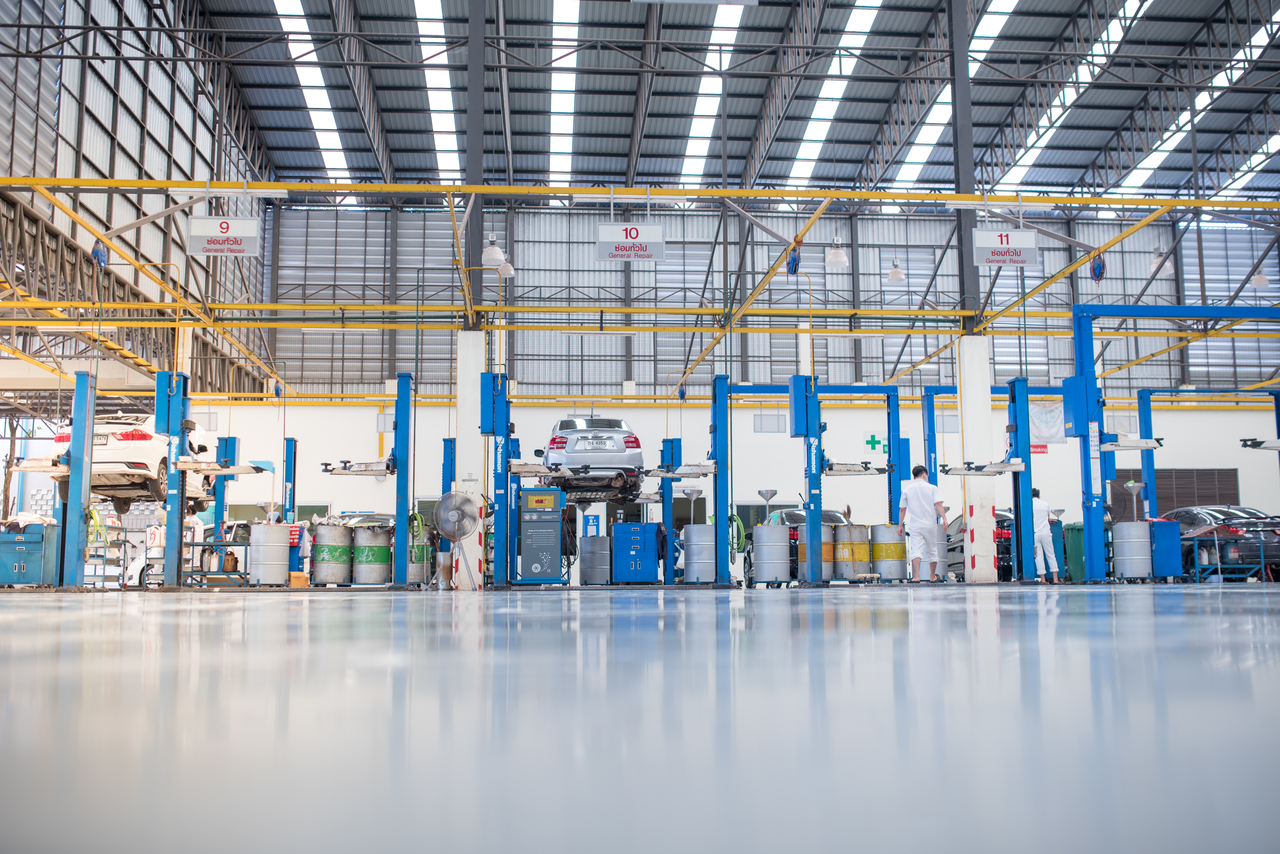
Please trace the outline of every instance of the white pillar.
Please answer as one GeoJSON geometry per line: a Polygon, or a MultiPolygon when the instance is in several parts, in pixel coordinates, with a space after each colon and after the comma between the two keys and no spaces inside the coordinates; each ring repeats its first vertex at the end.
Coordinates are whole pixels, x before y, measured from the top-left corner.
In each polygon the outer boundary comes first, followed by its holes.
{"type": "Polygon", "coordinates": [[[808,334],[797,334],[798,362],[800,376],[814,376],[812,341],[812,336],[808,334]]]}
{"type": "MultiPolygon", "coordinates": [[[[960,420],[962,461],[984,464],[996,461],[991,404],[991,368],[989,338],[970,334],[961,338],[957,344],[959,416],[960,420]]],[[[964,477],[963,481],[964,495],[963,513],[967,530],[964,541],[965,577],[968,583],[989,583],[997,581],[995,555],[994,482],[988,477],[964,477]]]]}
{"type": "MultiPolygon", "coordinates": [[[[482,331],[458,331],[457,336],[456,401],[455,490],[465,494],[479,507],[483,507],[487,475],[485,463],[487,438],[480,434],[481,403],[480,392],[481,375],[486,369],[486,333],[482,331]]],[[[455,561],[455,582],[458,590],[475,590],[483,583],[484,529],[483,524],[477,532],[459,543],[460,554],[455,561]]]]}

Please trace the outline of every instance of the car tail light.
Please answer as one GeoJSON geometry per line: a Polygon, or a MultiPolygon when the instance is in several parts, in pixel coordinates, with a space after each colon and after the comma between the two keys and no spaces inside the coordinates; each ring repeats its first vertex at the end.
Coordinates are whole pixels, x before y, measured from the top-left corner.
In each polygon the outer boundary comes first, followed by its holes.
{"type": "Polygon", "coordinates": [[[57,433],[54,437],[54,443],[70,443],[71,439],[71,434],[68,432],[64,433],[57,433]]]}
{"type": "Polygon", "coordinates": [[[639,449],[641,446],[638,437],[633,434],[627,434],[624,439],[624,447],[630,449],[639,449]]]}
{"type": "Polygon", "coordinates": [[[553,435],[549,443],[548,448],[551,450],[561,450],[566,448],[567,444],[567,438],[562,435],[553,435]]]}
{"type": "Polygon", "coordinates": [[[152,440],[153,436],[145,431],[136,428],[123,432],[114,434],[114,438],[121,441],[148,441],[152,440]]]}
{"type": "Polygon", "coordinates": [[[1240,534],[1244,532],[1240,529],[1235,527],[1227,526],[1226,529],[1229,533],[1236,534],[1240,534]]]}

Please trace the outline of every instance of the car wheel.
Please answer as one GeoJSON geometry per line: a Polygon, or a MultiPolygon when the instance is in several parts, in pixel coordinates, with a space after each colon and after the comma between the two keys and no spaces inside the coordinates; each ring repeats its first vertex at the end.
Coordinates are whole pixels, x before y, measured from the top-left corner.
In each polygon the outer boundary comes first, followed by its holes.
{"type": "Polygon", "coordinates": [[[208,510],[209,505],[208,501],[203,500],[199,500],[192,503],[195,512],[199,513],[208,510]]]}
{"type": "Polygon", "coordinates": [[[153,499],[162,504],[166,503],[167,497],[167,481],[168,477],[167,460],[162,460],[157,467],[157,477],[153,479],[149,482],[149,491],[153,499]]]}
{"type": "Polygon", "coordinates": [[[123,516],[128,513],[132,505],[132,499],[128,498],[118,498],[111,498],[113,508],[117,516],[123,516]]]}
{"type": "Polygon", "coordinates": [[[69,500],[69,478],[67,478],[57,482],[57,490],[60,501],[64,504],[69,500]]]}

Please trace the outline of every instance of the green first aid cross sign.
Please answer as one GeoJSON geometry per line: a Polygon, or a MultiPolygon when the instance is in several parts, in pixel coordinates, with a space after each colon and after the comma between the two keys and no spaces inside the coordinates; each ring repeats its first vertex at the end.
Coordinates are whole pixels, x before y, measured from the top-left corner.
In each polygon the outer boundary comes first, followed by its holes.
{"type": "Polygon", "coordinates": [[[877,453],[887,453],[887,449],[885,445],[885,440],[879,437],[874,432],[864,432],[864,448],[869,451],[877,453]]]}

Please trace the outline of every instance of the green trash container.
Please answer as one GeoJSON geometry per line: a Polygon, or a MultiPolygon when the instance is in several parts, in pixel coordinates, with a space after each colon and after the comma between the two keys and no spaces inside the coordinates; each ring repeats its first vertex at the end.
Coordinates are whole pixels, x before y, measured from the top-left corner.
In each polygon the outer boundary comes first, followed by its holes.
{"type": "Polygon", "coordinates": [[[1063,533],[1066,570],[1071,581],[1080,581],[1084,579],[1085,575],[1084,546],[1084,528],[1083,523],[1063,524],[1063,533]]]}

